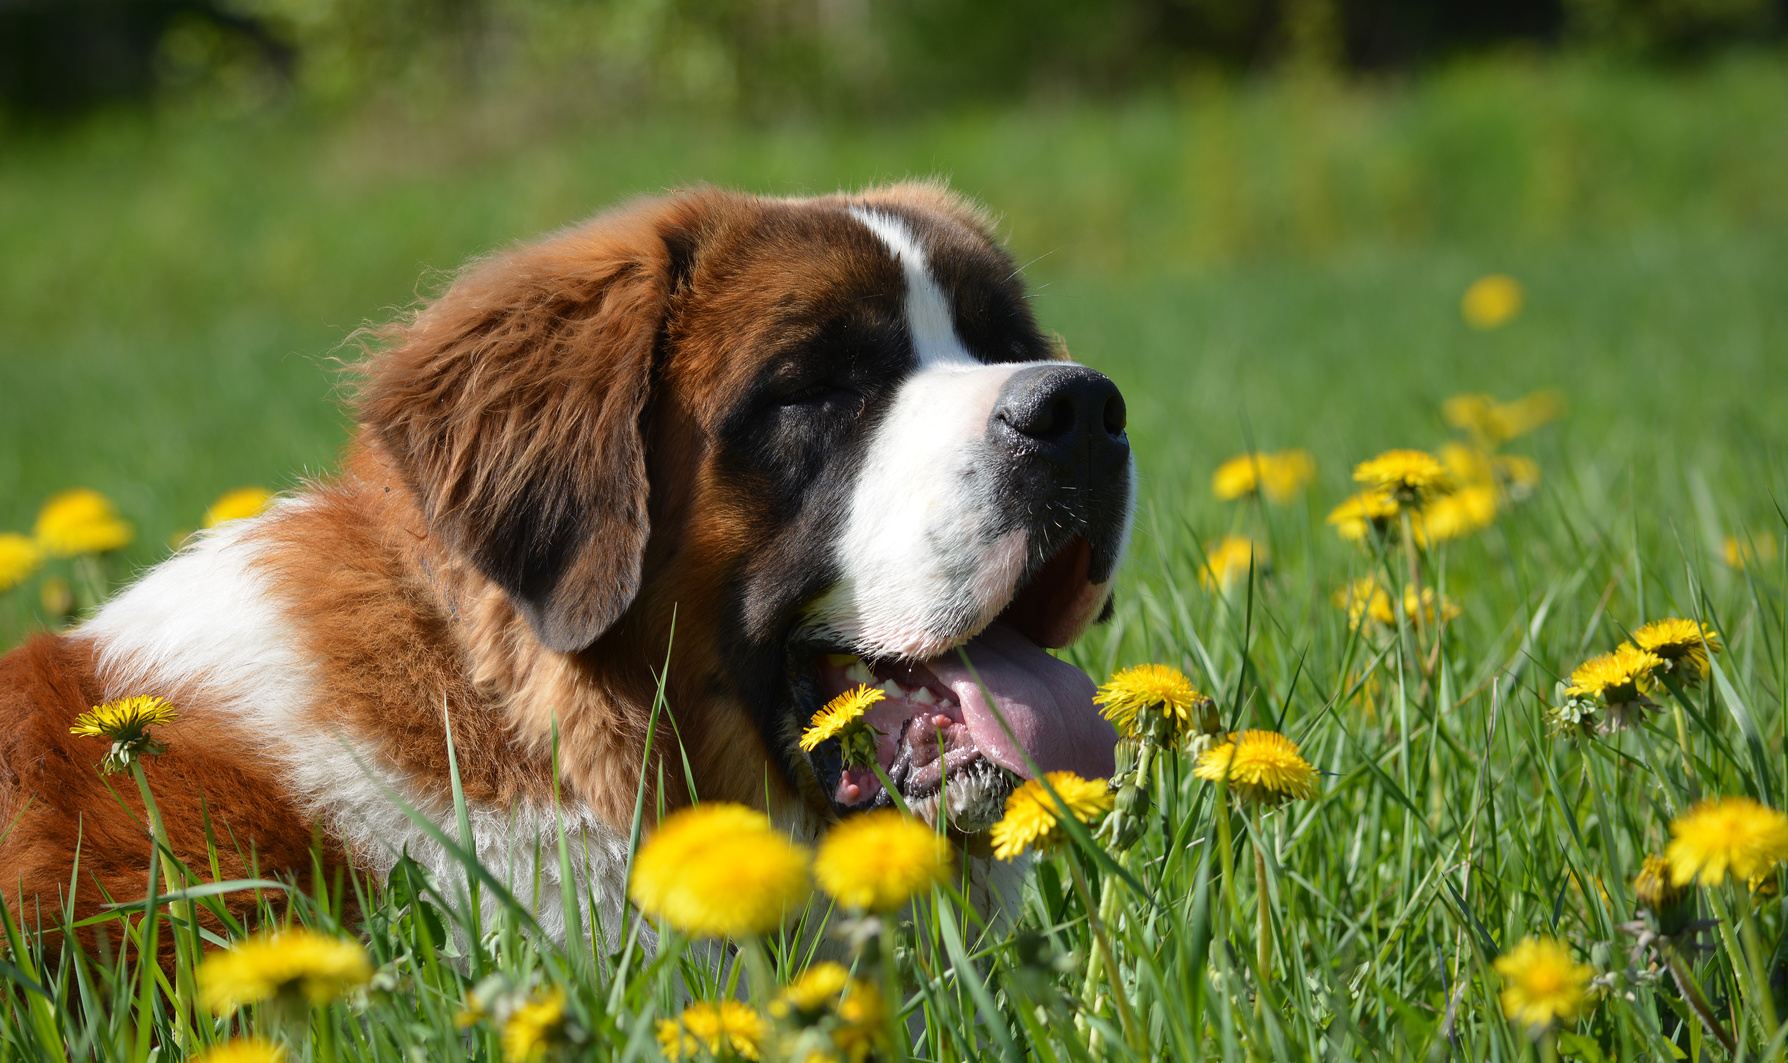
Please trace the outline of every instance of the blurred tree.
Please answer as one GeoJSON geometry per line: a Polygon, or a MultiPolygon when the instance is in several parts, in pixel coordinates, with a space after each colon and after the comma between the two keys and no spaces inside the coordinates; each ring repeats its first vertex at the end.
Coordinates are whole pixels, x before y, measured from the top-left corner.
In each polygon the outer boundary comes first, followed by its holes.
{"type": "Polygon", "coordinates": [[[1763,40],[1780,35],[1788,0],[1104,0],[506,0],[0,0],[0,97],[18,111],[67,112],[105,99],[146,95],[160,88],[251,94],[291,82],[305,97],[344,101],[384,95],[417,101],[480,92],[554,96],[623,107],[656,102],[770,114],[799,109],[858,113],[977,98],[1117,92],[1167,82],[1194,70],[1241,71],[1275,65],[1346,70],[1405,68],[1507,43],[1602,48],[1646,56],[1683,56],[1726,42],[1763,40]]]}
{"type": "Polygon", "coordinates": [[[1761,37],[1779,26],[1783,13],[1772,0],[1565,0],[1568,28],[1579,40],[1604,48],[1655,55],[1678,55],[1706,50],[1714,46],[1761,37]]]}
{"type": "Polygon", "coordinates": [[[292,47],[258,19],[222,9],[210,0],[0,0],[0,101],[17,111],[50,115],[73,113],[110,100],[141,97],[153,91],[163,80],[161,45],[171,33],[191,41],[202,35],[216,55],[206,57],[207,66],[221,65],[223,53],[246,59],[269,79],[284,80],[290,73],[295,56],[292,47]]]}

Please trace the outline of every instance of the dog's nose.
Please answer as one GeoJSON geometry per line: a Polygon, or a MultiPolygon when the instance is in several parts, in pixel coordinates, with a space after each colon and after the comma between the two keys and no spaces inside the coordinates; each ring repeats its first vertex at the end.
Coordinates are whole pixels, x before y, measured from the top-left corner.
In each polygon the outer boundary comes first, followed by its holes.
{"type": "Polygon", "coordinates": [[[1102,473],[1114,459],[1121,460],[1128,454],[1125,401],[1114,382],[1088,367],[1075,365],[1045,365],[1020,370],[1007,380],[991,413],[990,428],[1011,450],[1032,453],[1079,475],[1102,473]]]}

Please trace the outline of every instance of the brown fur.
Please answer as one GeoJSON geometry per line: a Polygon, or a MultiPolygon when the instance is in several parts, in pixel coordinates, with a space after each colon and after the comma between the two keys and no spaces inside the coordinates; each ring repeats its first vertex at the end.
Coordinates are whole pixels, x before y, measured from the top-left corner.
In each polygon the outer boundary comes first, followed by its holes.
{"type": "MultiPolygon", "coordinates": [[[[440,809],[450,800],[443,718],[451,720],[467,799],[484,807],[546,806],[554,791],[549,758],[555,725],[567,794],[614,826],[629,823],[639,785],[672,806],[687,800],[680,757],[669,753],[680,738],[700,795],[825,815],[823,798],[791,787],[731,684],[719,648],[724,572],[787,561],[761,550],[768,515],[751,490],[718,468],[712,442],[732,396],[837,293],[876,285],[899,292],[898,268],[862,226],[792,204],[704,191],[642,203],[472,266],[434,303],[383,333],[357,404],[362,427],[337,480],[312,487],[308,504],[277,511],[254,529],[261,569],[322,680],[311,709],[318,743],[347,738],[440,809]],[[668,651],[667,719],[652,763],[645,763],[649,714],[668,651]]],[[[83,846],[74,910],[142,895],[150,862],[145,833],[98,783],[98,742],[66,733],[73,716],[109,695],[94,672],[93,647],[77,638],[45,636],[0,661],[0,825],[20,817],[0,850],[0,881],[13,899],[59,901],[68,890],[76,838],[83,846]]],[[[196,691],[166,691],[184,715],[162,734],[172,751],[146,768],[178,852],[195,867],[204,867],[201,807],[267,871],[308,868],[313,826],[277,783],[275,766],[196,691]]],[[[966,241],[986,237],[987,220],[937,185],[913,184],[878,193],[880,201],[954,220],[966,241]]],[[[224,877],[248,875],[250,861],[224,846],[224,877]]],[[[139,816],[133,787],[118,790],[139,816]]]]}
{"type": "MultiPolygon", "coordinates": [[[[0,660],[0,718],[18,722],[0,734],[0,830],[11,828],[0,848],[0,881],[15,912],[32,919],[40,907],[47,925],[64,904],[79,917],[96,913],[106,902],[133,902],[146,896],[153,858],[142,801],[128,775],[111,776],[109,791],[95,765],[106,750],[103,741],[68,733],[75,717],[103,699],[89,647],[77,640],[44,634],[0,660]]],[[[158,805],[173,849],[195,870],[210,875],[205,822],[211,819],[220,880],[254,877],[261,871],[306,872],[311,866],[312,830],[302,815],[265,782],[269,766],[228,733],[191,714],[158,731],[171,748],[165,756],[144,759],[144,774],[158,805]]],[[[231,906],[245,913],[254,898],[239,895],[231,906]]],[[[325,865],[339,864],[341,853],[325,848],[325,865]]]]}

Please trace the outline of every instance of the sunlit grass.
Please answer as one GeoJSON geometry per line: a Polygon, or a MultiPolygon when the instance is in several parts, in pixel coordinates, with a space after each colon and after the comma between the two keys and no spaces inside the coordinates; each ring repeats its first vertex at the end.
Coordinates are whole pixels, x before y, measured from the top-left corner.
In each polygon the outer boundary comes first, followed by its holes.
{"type": "MultiPolygon", "coordinates": [[[[1282,731],[1320,772],[1314,796],[1260,815],[1220,799],[1184,749],[1151,760],[1144,829],[1124,853],[1065,823],[1065,842],[1037,860],[1013,925],[987,929],[950,888],[919,902],[890,957],[917,1059],[1525,1058],[1547,1047],[1576,1059],[1725,1058],[1721,1034],[1763,1059],[1788,913],[1741,882],[1688,890],[1674,929],[1704,918],[1703,950],[1634,952],[1635,875],[1671,842],[1670,823],[1704,796],[1745,795],[1783,809],[1788,675],[1782,452],[1787,426],[1788,186],[1778,180],[1788,118],[1781,69],[1760,61],[1674,79],[1525,67],[1457,72],[1408,92],[1265,86],[1100,110],[958,116],[889,131],[672,134],[547,128],[513,148],[443,152],[422,133],[389,156],[335,125],[104,127],[0,162],[8,256],[0,265],[0,529],[29,532],[41,503],[70,485],[102,488],[139,535],[123,554],[50,561],[7,600],[5,638],[44,618],[41,590],[54,577],[79,605],[158,556],[226,490],[256,483],[281,489],[329,465],[344,435],[321,356],[359,321],[409,299],[417,272],[571,219],[622,194],[703,176],[786,192],[942,169],[1007,213],[1047,324],[1124,388],[1143,483],[1116,619],[1068,653],[1100,681],[1131,664],[1170,664],[1214,700],[1224,728],[1282,731]],[[1479,390],[1505,400],[1542,387],[1564,393],[1564,419],[1505,445],[1538,464],[1540,483],[1481,530],[1416,552],[1379,539],[1345,543],[1323,519],[1351,490],[1354,465],[1394,446],[1437,450],[1451,437],[1440,401],[1479,390]],[[1570,673],[1666,616],[1704,621],[1723,641],[1702,684],[1657,683],[1630,728],[1605,734],[1557,725],[1570,673]],[[1506,1017],[1496,960],[1529,936],[1555,940],[1599,977],[1575,1017],[1538,1043],[1506,1017]],[[1214,498],[1211,475],[1225,457],[1306,449],[1316,475],[1287,501],[1214,498]],[[1467,287],[1490,273],[1520,281],[1519,312],[1488,330],[1460,317],[1467,287]],[[1346,590],[1364,579],[1384,600],[1350,617],[1346,590]],[[1241,566],[1208,553],[1232,535],[1256,543],[1241,566]]],[[[365,940],[377,971],[366,993],[309,1013],[294,1040],[316,1059],[500,1059],[500,1024],[454,1025],[475,986],[524,1001],[559,988],[578,1055],[654,1059],[657,1025],[688,1001],[735,996],[746,972],[704,945],[649,951],[635,920],[611,943],[574,922],[565,945],[542,941],[507,903],[493,926],[461,914],[475,881],[429,882],[409,863],[390,878],[313,896],[265,881],[266,915],[365,940]]],[[[276,1031],[256,1010],[180,1025],[179,985],[137,962],[150,939],[183,934],[182,962],[221,944],[165,918],[217,898],[191,889],[151,921],[126,909],[104,923],[106,948],[45,950],[34,935],[64,919],[48,909],[15,913],[0,974],[0,1060],[166,1058],[242,1030],[276,1031]]],[[[773,978],[783,983],[807,966],[818,913],[766,941],[773,978]]],[[[145,895],[164,892],[163,875],[144,867],[145,895]]]]}

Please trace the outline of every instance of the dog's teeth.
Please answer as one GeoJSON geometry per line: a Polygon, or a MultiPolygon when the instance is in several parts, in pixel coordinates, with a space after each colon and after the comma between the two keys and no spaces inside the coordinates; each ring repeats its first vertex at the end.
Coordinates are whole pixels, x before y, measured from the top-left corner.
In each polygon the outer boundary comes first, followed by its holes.
{"type": "Polygon", "coordinates": [[[837,668],[847,668],[854,663],[861,663],[860,658],[853,654],[824,654],[823,659],[825,664],[830,667],[837,668]]]}
{"type": "Polygon", "coordinates": [[[929,688],[922,687],[915,693],[909,696],[909,700],[921,705],[932,705],[937,704],[939,699],[931,692],[929,688]]]}
{"type": "Polygon", "coordinates": [[[901,699],[905,697],[905,693],[898,683],[891,679],[882,682],[880,688],[887,697],[891,699],[901,699]]]}
{"type": "Polygon", "coordinates": [[[853,658],[846,670],[845,677],[848,681],[866,685],[872,683],[873,677],[866,666],[860,658],[853,658]]]}

